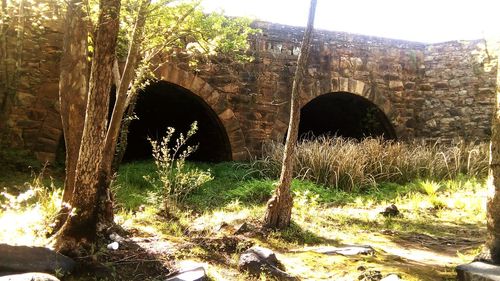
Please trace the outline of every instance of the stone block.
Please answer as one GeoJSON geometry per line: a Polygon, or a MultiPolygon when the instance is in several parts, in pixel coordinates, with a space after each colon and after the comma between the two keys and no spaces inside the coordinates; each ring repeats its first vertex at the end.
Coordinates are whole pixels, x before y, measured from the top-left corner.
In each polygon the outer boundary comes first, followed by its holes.
{"type": "Polygon", "coordinates": [[[56,155],[55,153],[47,152],[36,152],[35,155],[36,159],[42,163],[55,163],[56,159],[56,155]]]}
{"type": "Polygon", "coordinates": [[[16,104],[17,104],[21,106],[29,106],[32,104],[36,97],[33,94],[24,92],[18,92],[16,95],[16,104]]]}
{"type": "Polygon", "coordinates": [[[404,90],[404,86],[402,81],[389,81],[389,89],[392,90],[396,91],[400,91],[404,90]]]}
{"type": "Polygon", "coordinates": [[[53,273],[57,272],[66,273],[71,272],[75,266],[75,262],[71,259],[50,249],[42,247],[14,246],[6,244],[0,244],[0,267],[0,271],[23,272],[40,272],[53,273]]]}
{"type": "Polygon", "coordinates": [[[6,275],[1,277],[0,276],[0,281],[59,281],[59,279],[51,275],[44,273],[25,273],[23,274],[6,275]]]}
{"type": "Polygon", "coordinates": [[[500,281],[500,265],[494,265],[482,262],[472,262],[472,263],[461,265],[456,268],[457,274],[457,280],[460,281],[500,281]]]}

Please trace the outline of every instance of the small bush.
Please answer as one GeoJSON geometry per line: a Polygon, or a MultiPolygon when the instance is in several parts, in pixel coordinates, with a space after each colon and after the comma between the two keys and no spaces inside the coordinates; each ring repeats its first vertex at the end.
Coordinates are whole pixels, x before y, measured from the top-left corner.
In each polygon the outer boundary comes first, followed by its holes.
{"type": "MultiPolygon", "coordinates": [[[[187,146],[186,143],[197,131],[197,124],[195,121],[186,135],[180,133],[178,138],[174,141],[173,136],[175,132],[174,128],[168,127],[166,136],[159,142],[149,139],[152,146],[153,156],[155,160],[156,172],[163,189],[164,198],[163,199],[165,210],[168,212],[176,208],[179,203],[185,200],[186,196],[198,188],[203,184],[213,179],[209,170],[203,171],[196,168],[190,169],[186,168],[186,158],[196,151],[197,146],[187,146]],[[174,142],[173,146],[170,145],[174,142]]],[[[146,178],[155,185],[158,182],[151,177],[146,178]]]]}
{"type": "MultiPolygon", "coordinates": [[[[460,141],[450,145],[438,144],[429,145],[421,142],[408,143],[387,141],[380,139],[367,138],[361,141],[350,140],[341,138],[323,138],[315,140],[305,140],[298,143],[295,154],[294,176],[299,179],[308,180],[318,184],[346,191],[374,187],[383,182],[405,183],[417,179],[454,179],[463,174],[473,177],[485,177],[488,169],[488,147],[485,143],[477,145],[460,141]]],[[[264,147],[264,158],[253,160],[248,167],[260,175],[272,178],[279,177],[284,146],[280,143],[270,143],[264,147]]]]}

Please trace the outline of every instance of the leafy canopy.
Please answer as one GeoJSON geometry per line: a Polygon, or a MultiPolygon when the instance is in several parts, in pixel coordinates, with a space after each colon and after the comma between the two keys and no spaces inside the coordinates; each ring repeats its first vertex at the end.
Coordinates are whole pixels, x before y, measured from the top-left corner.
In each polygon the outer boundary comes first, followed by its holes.
{"type": "MultiPolygon", "coordinates": [[[[141,46],[142,61],[150,61],[159,55],[170,60],[181,59],[189,61],[191,67],[195,67],[201,60],[206,62],[209,57],[217,56],[230,57],[237,61],[243,62],[251,60],[251,56],[247,55],[248,44],[247,40],[248,36],[258,31],[250,27],[251,20],[246,18],[229,18],[220,13],[211,13],[207,14],[202,11],[199,0],[190,1],[174,0],[160,0],[151,2],[148,7],[145,30],[141,46]]],[[[123,58],[127,53],[140,4],[138,0],[123,0],[122,4],[119,45],[118,56],[123,58]]]]}

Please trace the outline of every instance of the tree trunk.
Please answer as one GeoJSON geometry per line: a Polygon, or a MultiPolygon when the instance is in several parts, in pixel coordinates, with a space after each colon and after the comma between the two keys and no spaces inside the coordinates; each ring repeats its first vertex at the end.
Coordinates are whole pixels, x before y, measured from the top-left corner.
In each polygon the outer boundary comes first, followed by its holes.
{"type": "Polygon", "coordinates": [[[122,161],[125,154],[128,142],[128,137],[129,127],[133,119],[135,107],[137,99],[137,93],[131,100],[127,107],[127,111],[124,116],[123,119],[119,137],[117,145],[116,154],[112,164],[112,171],[115,172],[117,171],[119,166],[122,161]]]}
{"type": "Polygon", "coordinates": [[[116,100],[113,110],[108,131],[106,135],[105,144],[101,170],[103,178],[105,184],[109,185],[111,181],[112,173],[113,160],[116,150],[118,138],[120,133],[120,129],[125,111],[131,99],[134,99],[137,94],[137,91],[132,84],[135,78],[140,49],[140,45],[143,39],[143,35],[145,26],[147,11],[151,0],[142,0],[138,12],[138,14],[127,58],[121,79],[119,85],[117,85],[116,100]]]}
{"type": "Polygon", "coordinates": [[[291,101],[290,118],[283,159],[281,174],[279,183],[272,198],[267,202],[267,209],[264,218],[264,226],[271,228],[284,228],[290,225],[291,216],[291,212],[293,204],[293,199],[291,193],[291,183],[293,175],[293,166],[294,152],[298,136],[298,129],[300,117],[299,90],[304,76],[304,72],[308,59],[310,51],[310,45],[312,34],[317,0],[311,0],[308,21],[303,40],[294,77],[291,96],[291,101]]]}
{"type": "Polygon", "coordinates": [[[492,132],[490,148],[489,176],[488,183],[487,210],[487,228],[488,232],[486,244],[487,252],[487,258],[496,264],[500,264],[500,85],[499,87],[500,79],[500,68],[497,66],[496,108],[492,123],[492,132]]]}
{"type": "Polygon", "coordinates": [[[100,11],[97,28],[89,85],[89,91],[87,102],[85,120],[78,160],[76,167],[76,176],[74,192],[70,202],[72,208],[76,209],[76,214],[68,217],[65,223],[56,235],[55,246],[57,250],[68,253],[78,254],[79,248],[88,246],[97,238],[96,234],[101,231],[112,222],[113,212],[106,211],[110,208],[107,198],[109,186],[100,185],[102,177],[99,172],[102,164],[103,152],[107,128],[107,120],[112,78],[112,69],[115,57],[115,53],[119,24],[120,0],[100,0],[100,11]]]}
{"type": "Polygon", "coordinates": [[[59,95],[61,110],[61,115],[66,151],[66,157],[65,166],[66,168],[65,187],[63,195],[63,205],[55,227],[53,231],[58,231],[64,222],[69,211],[69,206],[75,187],[76,168],[84,124],[88,86],[87,40],[88,34],[87,25],[85,21],[86,13],[85,8],[87,4],[86,0],[73,0],[68,3],[67,13],[65,21],[65,25],[62,56],[61,61],[59,85],[59,95]]]}

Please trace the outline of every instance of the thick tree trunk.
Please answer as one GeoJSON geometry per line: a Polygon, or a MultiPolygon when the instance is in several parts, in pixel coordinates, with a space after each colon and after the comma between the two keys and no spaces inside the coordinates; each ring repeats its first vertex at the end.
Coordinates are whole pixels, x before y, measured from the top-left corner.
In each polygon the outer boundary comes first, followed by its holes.
{"type": "Polygon", "coordinates": [[[293,166],[294,152],[298,136],[298,128],[300,117],[299,90],[304,76],[304,72],[308,59],[310,51],[310,45],[312,34],[317,0],[311,0],[308,21],[302,44],[294,77],[291,96],[291,101],[290,118],[287,137],[284,152],[281,174],[279,183],[275,191],[275,195],[267,202],[267,209],[264,218],[264,226],[271,228],[284,228],[290,225],[291,215],[293,200],[291,193],[291,183],[293,175],[293,166]]]}
{"type": "Polygon", "coordinates": [[[61,70],[59,82],[59,95],[61,110],[61,115],[66,151],[66,159],[65,163],[66,167],[65,187],[63,195],[63,205],[54,231],[57,231],[63,224],[69,211],[69,205],[74,191],[75,185],[76,167],[84,125],[85,113],[88,89],[87,87],[88,83],[87,42],[88,32],[85,20],[86,14],[85,8],[87,4],[86,0],[73,0],[68,3],[64,34],[63,47],[63,51],[61,59],[61,70]]]}
{"type": "Polygon", "coordinates": [[[102,164],[103,152],[107,127],[107,120],[109,104],[109,94],[111,89],[112,75],[112,69],[115,57],[115,53],[119,24],[120,0],[101,0],[99,18],[97,24],[97,29],[89,85],[89,91],[86,110],[85,120],[76,171],[75,187],[71,202],[72,207],[76,209],[76,215],[69,216],[65,223],[57,234],[55,246],[58,250],[69,253],[75,253],[80,247],[85,246],[94,241],[98,232],[102,231],[105,226],[112,222],[113,212],[106,211],[110,208],[107,196],[109,186],[101,186],[102,177],[99,172],[102,164]]]}
{"type": "Polygon", "coordinates": [[[490,156],[487,205],[487,226],[488,234],[486,244],[488,259],[497,264],[500,264],[500,85],[499,87],[500,79],[500,68],[497,68],[497,78],[496,101],[496,108],[492,123],[492,132],[490,148],[490,156]]]}

